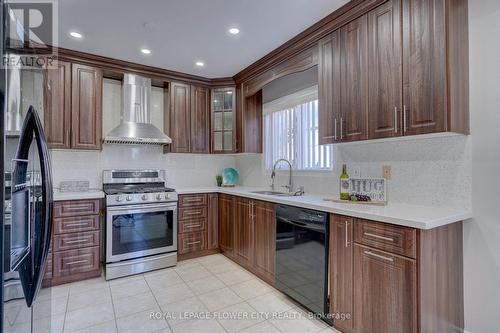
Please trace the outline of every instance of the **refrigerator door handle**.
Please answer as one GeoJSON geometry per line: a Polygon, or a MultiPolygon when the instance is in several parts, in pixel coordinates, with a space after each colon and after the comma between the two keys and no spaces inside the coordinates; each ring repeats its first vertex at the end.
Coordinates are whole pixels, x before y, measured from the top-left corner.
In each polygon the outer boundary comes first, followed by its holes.
{"type": "MultiPolygon", "coordinates": [[[[30,148],[34,138],[36,142],[39,160],[41,183],[41,196],[42,198],[40,218],[38,222],[34,215],[35,223],[31,234],[32,240],[30,253],[18,267],[18,271],[24,293],[27,306],[30,308],[41,286],[46,265],[50,244],[52,228],[52,211],[53,203],[52,180],[50,158],[47,144],[41,121],[35,109],[30,106],[25,118],[22,129],[16,157],[18,159],[28,159],[30,148]]],[[[13,170],[13,175],[27,177],[27,170],[13,170]]],[[[34,180],[35,185],[36,187],[36,180],[34,180]]]]}

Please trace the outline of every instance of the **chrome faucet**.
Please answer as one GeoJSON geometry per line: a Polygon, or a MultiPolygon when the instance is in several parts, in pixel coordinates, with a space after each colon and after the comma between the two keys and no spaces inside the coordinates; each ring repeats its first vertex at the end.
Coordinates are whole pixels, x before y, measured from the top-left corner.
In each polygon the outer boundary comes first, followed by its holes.
{"type": "Polygon", "coordinates": [[[287,188],[289,193],[291,193],[293,192],[292,173],[292,166],[290,162],[286,159],[278,159],[274,164],[271,175],[271,178],[272,182],[270,186],[274,192],[274,182],[276,174],[276,166],[282,161],[287,163],[289,167],[289,181],[288,185],[284,185],[285,188],[287,188]]]}

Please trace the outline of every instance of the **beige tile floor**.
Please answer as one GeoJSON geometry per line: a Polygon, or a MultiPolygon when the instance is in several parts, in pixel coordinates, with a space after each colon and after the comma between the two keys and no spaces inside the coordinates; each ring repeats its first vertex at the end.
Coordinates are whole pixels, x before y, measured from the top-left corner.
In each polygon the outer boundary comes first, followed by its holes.
{"type": "MultiPolygon", "coordinates": [[[[50,313],[35,314],[35,325],[45,326],[50,318],[51,332],[90,332],[94,333],[107,332],[201,332],[205,333],[216,332],[301,332],[337,332],[321,321],[308,318],[306,313],[296,304],[267,284],[220,254],[181,262],[175,267],[110,281],[99,278],[83,281],[42,290],[36,302],[46,302],[49,296],[53,299],[50,313]],[[200,314],[193,318],[186,318],[185,312],[200,314]],[[200,316],[207,313],[219,315],[207,317],[200,316]],[[158,314],[159,319],[151,319],[151,314],[158,314]]],[[[22,307],[10,306],[9,318],[14,332],[17,325],[26,325],[23,321],[27,316],[22,314],[22,307]]]]}

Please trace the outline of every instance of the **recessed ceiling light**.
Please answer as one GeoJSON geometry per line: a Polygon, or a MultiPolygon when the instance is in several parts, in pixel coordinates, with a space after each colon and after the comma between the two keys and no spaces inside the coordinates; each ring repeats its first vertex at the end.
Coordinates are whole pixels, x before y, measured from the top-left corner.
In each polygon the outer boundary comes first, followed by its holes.
{"type": "Polygon", "coordinates": [[[151,50],[146,48],[142,48],[141,51],[142,53],[147,55],[151,54],[151,50]]]}
{"type": "Polygon", "coordinates": [[[70,34],[73,37],[79,39],[83,38],[83,35],[82,34],[75,31],[71,31],[70,34]]]}
{"type": "Polygon", "coordinates": [[[204,62],[200,61],[196,61],[198,62],[195,62],[195,65],[199,67],[204,67],[205,63],[204,65],[204,62]]]}
{"type": "Polygon", "coordinates": [[[231,28],[230,27],[229,32],[231,34],[236,35],[241,31],[237,28],[233,28],[235,27],[231,28]]]}

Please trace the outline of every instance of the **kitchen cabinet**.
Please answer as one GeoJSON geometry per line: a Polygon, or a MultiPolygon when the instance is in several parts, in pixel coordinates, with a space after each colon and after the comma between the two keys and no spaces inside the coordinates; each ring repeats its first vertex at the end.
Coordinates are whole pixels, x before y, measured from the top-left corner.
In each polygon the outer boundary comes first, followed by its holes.
{"type": "Polygon", "coordinates": [[[252,263],[254,246],[253,241],[254,240],[253,233],[254,204],[252,200],[240,197],[235,197],[234,202],[234,220],[233,220],[235,231],[235,249],[234,253],[235,259],[239,264],[245,267],[250,267],[252,263]]]}
{"type": "Polygon", "coordinates": [[[71,63],[62,61],[57,61],[57,69],[50,69],[45,71],[44,82],[45,91],[44,96],[44,130],[49,148],[62,149],[67,149],[71,148],[71,63]]]}
{"type": "Polygon", "coordinates": [[[190,128],[191,138],[190,137],[191,147],[190,151],[193,153],[210,153],[210,89],[205,87],[197,86],[191,86],[191,124],[190,128]]]}
{"type": "Polygon", "coordinates": [[[72,149],[101,150],[102,141],[102,71],[98,68],[77,64],[72,64],[71,109],[71,130],[72,134],[71,139],[71,145],[72,149]]]}
{"type": "Polygon", "coordinates": [[[54,203],[53,214],[53,233],[51,241],[51,249],[49,255],[48,262],[44,279],[44,286],[50,286],[77,281],[99,276],[101,275],[100,256],[103,250],[101,246],[100,209],[101,204],[99,199],[90,199],[88,200],[60,201],[54,203]]]}
{"type": "Polygon", "coordinates": [[[340,72],[341,88],[339,130],[339,137],[340,141],[354,141],[363,140],[368,138],[368,100],[367,87],[368,72],[367,53],[368,49],[367,36],[367,16],[365,15],[351,22],[340,29],[340,55],[341,63],[340,72]]]}
{"type": "Polygon", "coordinates": [[[179,195],[178,206],[178,248],[179,260],[197,257],[218,252],[217,234],[218,230],[217,193],[203,194],[191,194],[179,195]]]}
{"type": "Polygon", "coordinates": [[[219,194],[218,205],[219,225],[218,229],[219,233],[218,241],[220,250],[225,254],[230,257],[234,257],[234,234],[235,230],[234,215],[234,197],[229,195],[223,194],[219,194]]]}
{"type": "Polygon", "coordinates": [[[468,55],[467,4],[465,0],[454,1],[436,0],[390,0],[346,24],[318,42],[319,54],[318,82],[319,96],[319,136],[321,144],[443,132],[469,133],[468,88],[468,55]]]}
{"type": "Polygon", "coordinates": [[[50,148],[59,149],[69,149],[100,150],[102,143],[102,73],[100,69],[84,65],[62,61],[57,61],[58,69],[47,69],[45,75],[45,111],[44,122],[47,141],[50,148]]]}
{"type": "Polygon", "coordinates": [[[368,96],[369,138],[384,138],[402,135],[402,95],[401,22],[401,0],[390,0],[368,13],[368,52],[369,56],[368,69],[368,96]]]}
{"type": "Polygon", "coordinates": [[[359,333],[380,333],[417,332],[417,266],[415,260],[355,244],[354,249],[354,288],[355,294],[354,298],[355,330],[359,333]]]}
{"type": "Polygon", "coordinates": [[[330,221],[330,268],[330,291],[329,295],[330,307],[330,311],[333,315],[333,326],[343,332],[353,332],[354,298],[354,254],[353,231],[353,218],[341,215],[331,214],[330,221]]]}
{"type": "Polygon", "coordinates": [[[212,129],[212,153],[232,153],[236,151],[236,114],[235,110],[236,102],[236,93],[235,88],[231,87],[213,89],[212,92],[211,104],[212,129]]]}
{"type": "Polygon", "coordinates": [[[262,142],[263,133],[262,128],[263,118],[262,109],[263,105],[262,94],[262,90],[260,90],[252,96],[245,98],[245,108],[241,117],[242,119],[241,134],[241,151],[247,153],[262,153],[262,148],[263,140],[262,142]]]}
{"type": "Polygon", "coordinates": [[[170,147],[170,152],[177,153],[210,153],[209,125],[209,97],[210,93],[208,88],[176,82],[171,82],[170,87],[170,102],[168,118],[169,135],[172,140],[170,147]]]}
{"type": "Polygon", "coordinates": [[[274,284],[275,276],[275,255],[276,233],[276,222],[275,205],[272,203],[261,201],[254,201],[253,211],[254,258],[253,267],[257,275],[264,279],[267,283],[274,284]]]}
{"type": "Polygon", "coordinates": [[[191,115],[191,108],[190,85],[176,82],[172,82],[170,85],[170,103],[169,118],[170,128],[168,133],[172,140],[170,147],[170,151],[174,153],[190,153],[191,135],[191,123],[190,119],[191,115]]]}

